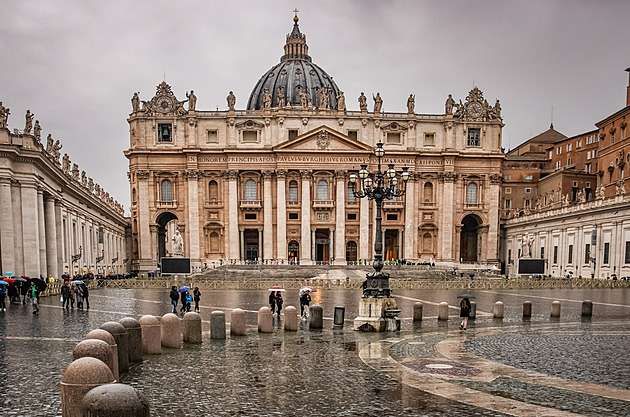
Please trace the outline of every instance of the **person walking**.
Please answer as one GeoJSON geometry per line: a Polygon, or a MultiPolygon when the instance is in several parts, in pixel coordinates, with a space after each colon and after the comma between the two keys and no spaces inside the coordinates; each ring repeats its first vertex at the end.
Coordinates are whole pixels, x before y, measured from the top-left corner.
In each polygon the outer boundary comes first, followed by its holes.
{"type": "Polygon", "coordinates": [[[38,303],[39,291],[36,286],[34,282],[31,282],[31,284],[29,288],[28,287],[28,292],[27,296],[32,299],[31,300],[33,308],[33,314],[39,314],[39,307],[38,303]]]}
{"type": "Polygon", "coordinates": [[[10,283],[8,287],[8,291],[9,303],[11,304],[15,304],[16,302],[16,298],[20,297],[19,296],[19,290],[15,283],[10,283]]]}
{"type": "Polygon", "coordinates": [[[75,295],[77,306],[78,309],[83,309],[83,302],[82,289],[80,285],[80,284],[76,286],[75,295]]]}
{"type": "Polygon", "coordinates": [[[275,312],[276,302],[276,295],[275,291],[271,291],[270,295],[269,296],[269,303],[272,314],[272,317],[275,312]]]}
{"type": "Polygon", "coordinates": [[[0,311],[6,311],[5,296],[6,298],[7,289],[7,285],[1,284],[0,285],[0,311]]]}
{"type": "Polygon", "coordinates": [[[186,300],[186,307],[185,312],[190,312],[191,310],[192,302],[193,300],[189,290],[185,292],[186,300]]]}
{"type": "Polygon", "coordinates": [[[176,285],[171,287],[170,295],[171,303],[173,308],[172,312],[176,314],[177,312],[177,305],[179,298],[176,285]]]}
{"type": "Polygon", "coordinates": [[[180,309],[180,312],[185,312],[186,310],[186,303],[187,303],[186,299],[187,291],[182,291],[180,295],[180,300],[182,305],[180,309]]]}
{"type": "Polygon", "coordinates": [[[90,306],[89,305],[89,290],[87,284],[84,283],[80,285],[80,288],[82,292],[82,296],[84,301],[86,305],[86,310],[89,310],[90,306]]]}
{"type": "Polygon", "coordinates": [[[70,287],[70,308],[73,309],[74,309],[75,299],[76,293],[76,289],[74,284],[71,284],[70,287]]]}
{"type": "Polygon", "coordinates": [[[460,317],[462,318],[462,322],[460,324],[460,330],[466,331],[471,309],[471,304],[468,298],[463,298],[460,303],[460,317]]]}
{"type": "Polygon", "coordinates": [[[199,303],[200,301],[201,292],[200,292],[198,287],[195,287],[193,293],[193,294],[195,305],[194,311],[198,313],[200,313],[199,303]]]}
{"type": "Polygon", "coordinates": [[[278,291],[276,297],[275,301],[276,305],[276,309],[278,318],[280,318],[280,314],[282,309],[283,303],[283,299],[280,291],[278,291]]]}
{"type": "Polygon", "coordinates": [[[70,286],[69,288],[68,282],[64,282],[61,288],[61,294],[63,302],[62,305],[63,308],[69,308],[71,295],[70,286]]]}
{"type": "Polygon", "coordinates": [[[301,296],[300,298],[301,314],[302,319],[307,319],[309,316],[309,311],[311,299],[310,293],[309,291],[305,291],[301,296]]]}
{"type": "Polygon", "coordinates": [[[23,305],[26,304],[26,298],[29,293],[30,287],[31,286],[26,283],[28,282],[22,282],[20,285],[20,292],[22,296],[22,303],[23,305]]]}

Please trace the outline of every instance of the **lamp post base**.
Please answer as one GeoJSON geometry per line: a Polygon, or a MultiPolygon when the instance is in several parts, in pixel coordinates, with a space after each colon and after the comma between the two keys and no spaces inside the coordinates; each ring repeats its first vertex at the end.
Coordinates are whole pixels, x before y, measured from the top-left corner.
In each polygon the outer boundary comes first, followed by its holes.
{"type": "Polygon", "coordinates": [[[383,332],[388,331],[399,331],[401,322],[398,316],[400,312],[397,308],[395,299],[390,297],[364,297],[360,299],[359,310],[359,316],[354,319],[354,330],[359,331],[383,332]]]}

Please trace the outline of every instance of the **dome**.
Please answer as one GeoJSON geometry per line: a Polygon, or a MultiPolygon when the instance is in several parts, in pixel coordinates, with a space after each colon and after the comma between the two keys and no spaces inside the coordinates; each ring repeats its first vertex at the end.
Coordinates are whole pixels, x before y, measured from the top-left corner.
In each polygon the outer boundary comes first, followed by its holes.
{"type": "Polygon", "coordinates": [[[293,30],[287,37],[284,49],[285,53],[281,58],[280,62],[265,73],[256,84],[249,98],[247,108],[249,110],[259,110],[264,108],[264,99],[266,91],[271,95],[271,108],[278,108],[280,99],[283,91],[285,98],[285,106],[301,107],[301,93],[306,92],[311,107],[321,107],[322,89],[325,89],[328,99],[328,108],[337,110],[337,98],[340,90],[331,77],[320,67],[312,62],[311,58],[308,54],[308,48],[305,35],[301,34],[298,24],[299,19],[295,16],[293,30]]]}

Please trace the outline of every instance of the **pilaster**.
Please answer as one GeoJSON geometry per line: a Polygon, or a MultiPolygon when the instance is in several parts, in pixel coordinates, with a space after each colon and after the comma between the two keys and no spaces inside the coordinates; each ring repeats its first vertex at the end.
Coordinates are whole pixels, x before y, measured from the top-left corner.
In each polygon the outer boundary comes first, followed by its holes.
{"type": "Polygon", "coordinates": [[[403,259],[410,261],[415,261],[417,258],[416,242],[417,234],[417,220],[418,212],[416,208],[415,185],[415,180],[412,173],[406,185],[405,204],[405,221],[404,246],[403,259]]]}
{"type": "Polygon", "coordinates": [[[302,170],[300,172],[302,179],[302,190],[301,213],[301,237],[300,260],[301,264],[308,265],[312,264],[311,249],[312,251],[311,230],[311,189],[312,171],[308,170],[302,170]]]}
{"type": "Polygon", "coordinates": [[[272,190],[272,171],[266,170],[262,172],[263,180],[263,191],[264,195],[263,200],[263,217],[264,221],[263,238],[263,245],[262,258],[271,260],[273,257],[273,226],[272,197],[273,199],[272,190]]]}
{"type": "Polygon", "coordinates": [[[346,172],[341,170],[335,172],[337,186],[336,189],[336,201],[335,206],[336,210],[335,227],[336,235],[335,233],[334,252],[334,263],[340,265],[345,264],[345,212],[346,190],[345,184],[346,172]]]}
{"type": "Polygon", "coordinates": [[[277,244],[277,252],[276,256],[279,261],[287,260],[287,246],[286,223],[286,170],[276,170],[277,192],[277,244]]]}
{"type": "Polygon", "coordinates": [[[43,190],[41,188],[37,190],[37,200],[38,222],[39,253],[40,260],[39,261],[39,273],[37,276],[41,275],[43,277],[47,277],[47,260],[46,237],[45,219],[44,212],[43,190]]]}
{"type": "Polygon", "coordinates": [[[239,215],[237,185],[238,171],[234,170],[230,170],[225,173],[228,180],[228,205],[229,209],[228,214],[228,226],[229,248],[228,255],[231,260],[240,260],[239,241],[239,234],[238,219],[239,215]]]}
{"type": "Polygon", "coordinates": [[[13,211],[11,189],[11,183],[9,179],[3,178],[0,181],[0,211],[1,215],[0,220],[0,245],[2,249],[2,271],[15,271],[15,246],[13,224],[13,211]]]}

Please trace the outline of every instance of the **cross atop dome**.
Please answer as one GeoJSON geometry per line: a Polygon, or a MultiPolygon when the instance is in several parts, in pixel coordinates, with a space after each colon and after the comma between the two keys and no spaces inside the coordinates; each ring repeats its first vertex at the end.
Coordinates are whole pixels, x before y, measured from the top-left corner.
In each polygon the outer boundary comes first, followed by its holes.
{"type": "Polygon", "coordinates": [[[294,10],[295,15],[293,19],[294,23],[293,29],[291,33],[287,35],[286,42],[284,49],[285,54],[283,58],[286,59],[309,59],[308,54],[308,47],[306,43],[306,35],[301,34],[298,23],[299,19],[297,15],[299,11],[296,7],[294,10]]]}

